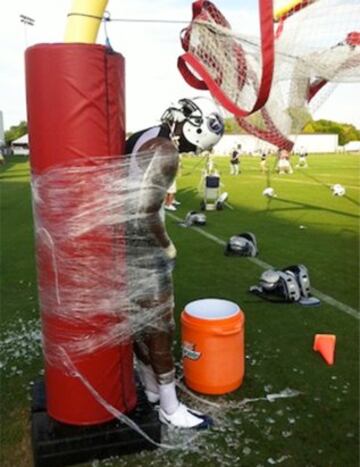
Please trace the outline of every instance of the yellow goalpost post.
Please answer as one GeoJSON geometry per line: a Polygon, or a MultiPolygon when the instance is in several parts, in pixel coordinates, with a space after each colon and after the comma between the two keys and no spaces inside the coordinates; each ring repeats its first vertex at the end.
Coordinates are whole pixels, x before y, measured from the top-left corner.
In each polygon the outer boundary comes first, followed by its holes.
{"type": "Polygon", "coordinates": [[[306,6],[312,3],[317,0],[278,0],[274,2],[274,12],[273,17],[275,22],[277,22],[301,8],[306,6]]]}
{"type": "Polygon", "coordinates": [[[68,43],[72,43],[76,42],[81,43],[95,43],[103,15],[108,2],[108,0],[73,0],[71,10],[68,16],[64,42],[68,43]]]}

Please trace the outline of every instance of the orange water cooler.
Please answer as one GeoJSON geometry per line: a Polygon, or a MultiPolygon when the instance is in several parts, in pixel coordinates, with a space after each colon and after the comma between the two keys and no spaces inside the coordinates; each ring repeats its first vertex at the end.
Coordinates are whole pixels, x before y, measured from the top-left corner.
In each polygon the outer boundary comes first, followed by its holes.
{"type": "Polygon", "coordinates": [[[244,327],[245,319],[244,314],[236,303],[221,299],[200,299],[186,305],[181,317],[183,361],[184,378],[188,387],[200,393],[218,395],[227,393],[235,390],[242,384],[245,366],[244,347],[244,327]]]}

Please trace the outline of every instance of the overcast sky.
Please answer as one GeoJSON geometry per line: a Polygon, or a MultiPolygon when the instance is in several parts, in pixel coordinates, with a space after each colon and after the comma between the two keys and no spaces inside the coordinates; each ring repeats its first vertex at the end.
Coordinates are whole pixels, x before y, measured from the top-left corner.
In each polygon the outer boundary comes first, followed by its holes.
{"type": "MultiPolygon", "coordinates": [[[[182,97],[190,97],[200,94],[196,90],[187,86],[177,69],[176,62],[178,57],[182,52],[179,39],[179,32],[186,24],[153,24],[112,22],[107,24],[112,47],[126,57],[127,130],[132,131],[156,124],[164,109],[171,103],[182,97]]],[[[70,12],[71,0],[2,0],[0,8],[1,18],[0,37],[1,57],[0,80],[0,108],[3,112],[5,129],[26,119],[24,72],[24,51],[26,47],[38,43],[62,42],[66,24],[66,14],[70,12]],[[35,25],[24,27],[19,18],[20,13],[29,16],[35,20],[35,25]]],[[[110,0],[107,9],[113,18],[130,18],[165,19],[190,21],[191,15],[191,0],[110,0]]],[[[359,84],[338,85],[329,98],[315,114],[314,118],[325,118],[354,124],[360,129],[359,84]]],[[[217,4],[237,32],[257,34],[257,0],[217,0],[217,4]]],[[[104,42],[104,32],[102,27],[98,39],[99,44],[104,42]]]]}

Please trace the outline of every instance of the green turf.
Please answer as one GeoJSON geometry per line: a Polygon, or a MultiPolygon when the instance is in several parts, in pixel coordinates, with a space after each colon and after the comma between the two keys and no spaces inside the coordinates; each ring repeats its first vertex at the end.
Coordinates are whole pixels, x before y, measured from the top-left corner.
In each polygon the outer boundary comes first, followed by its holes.
{"type": "MultiPolygon", "coordinates": [[[[355,466],[359,465],[358,444],[359,381],[358,352],[359,321],[335,307],[323,302],[319,308],[303,308],[297,305],[276,305],[261,301],[247,292],[248,287],[256,283],[263,269],[246,259],[224,257],[222,246],[193,230],[179,227],[173,218],[168,217],[167,226],[178,250],[175,278],[177,320],[185,304],[201,297],[220,297],[236,301],[246,314],[246,377],[240,389],[226,396],[206,398],[219,404],[221,408],[215,409],[192,401],[199,409],[211,411],[217,423],[216,428],[196,438],[186,450],[147,452],[100,464],[119,466],[266,466],[278,463],[283,466],[355,466]],[[311,349],[314,333],[332,333],[337,335],[336,362],[331,368],[311,349]],[[277,393],[287,388],[301,392],[297,397],[269,402],[265,400],[254,401],[243,406],[239,403],[246,398],[263,398],[268,393],[277,393]]],[[[297,169],[293,175],[260,174],[259,159],[243,156],[241,164],[242,173],[236,177],[229,176],[228,158],[216,158],[224,190],[228,192],[230,207],[218,212],[207,212],[207,225],[202,229],[225,241],[234,234],[246,231],[254,232],[258,240],[261,260],[278,268],[302,262],[309,268],[312,286],[354,310],[359,308],[359,155],[309,155],[309,169],[297,169]],[[339,198],[331,196],[329,185],[340,182],[347,188],[346,196],[339,198]],[[268,184],[274,188],[278,196],[270,201],[262,196],[262,191],[268,184]]],[[[39,351],[39,329],[28,162],[26,158],[16,157],[1,168],[1,286],[0,360],[1,364],[1,435],[0,466],[31,466],[28,417],[30,384],[41,373],[42,361],[39,351]]],[[[183,203],[175,215],[182,218],[190,210],[198,210],[202,196],[197,192],[204,163],[199,159],[184,158],[182,174],[178,179],[178,199],[183,203]]],[[[179,336],[175,348],[176,357],[180,359],[179,336]]]]}

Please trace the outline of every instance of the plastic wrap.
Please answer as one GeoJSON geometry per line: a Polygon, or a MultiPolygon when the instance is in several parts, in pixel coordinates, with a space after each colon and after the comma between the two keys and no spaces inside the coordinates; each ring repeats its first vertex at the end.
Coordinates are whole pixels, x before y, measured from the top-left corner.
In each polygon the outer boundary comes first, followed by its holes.
{"type": "Polygon", "coordinates": [[[56,325],[52,330],[50,324],[44,336],[44,351],[46,359],[54,365],[63,365],[64,351],[76,358],[105,347],[110,347],[126,341],[133,335],[169,326],[167,314],[173,307],[173,300],[171,272],[173,266],[152,230],[154,225],[163,222],[160,212],[150,206],[159,205],[165,197],[168,181],[155,166],[159,160],[159,168],[168,159],[173,163],[174,154],[150,152],[136,155],[154,176],[148,179],[134,176],[130,169],[130,158],[125,156],[121,159],[110,158],[105,165],[102,159],[101,165],[64,167],[58,166],[32,177],[32,187],[38,256],[38,270],[43,271],[40,286],[40,303],[43,323],[51,323],[56,316],[56,325]]]}

